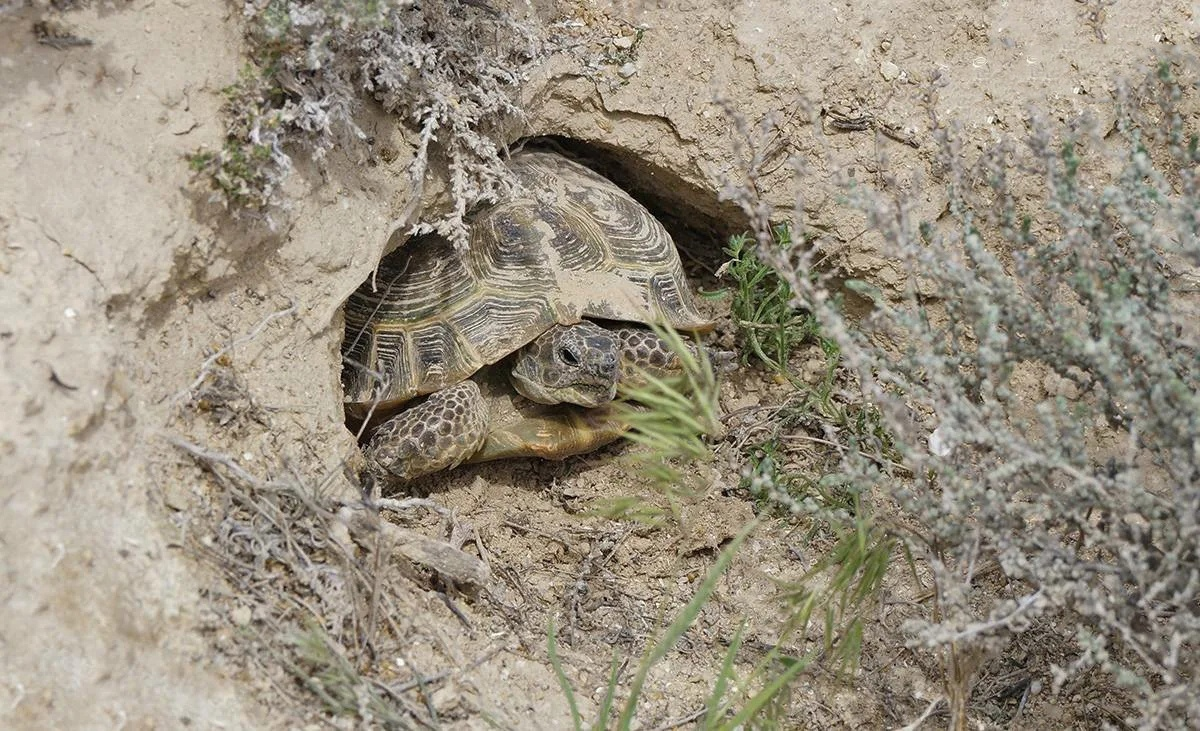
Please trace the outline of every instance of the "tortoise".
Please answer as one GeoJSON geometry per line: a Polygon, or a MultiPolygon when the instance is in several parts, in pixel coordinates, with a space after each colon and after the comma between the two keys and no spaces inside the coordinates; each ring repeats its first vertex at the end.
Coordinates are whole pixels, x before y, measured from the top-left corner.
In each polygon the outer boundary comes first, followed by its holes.
{"type": "Polygon", "coordinates": [[[390,417],[374,429],[364,450],[369,474],[400,482],[463,463],[519,456],[561,458],[597,448],[618,438],[626,428],[610,406],[619,380],[638,370],[664,375],[680,368],[677,356],[646,324],[664,324],[691,333],[706,333],[714,324],[700,312],[668,231],[640,203],[598,173],[555,153],[527,151],[514,154],[509,162],[520,186],[511,198],[472,212],[468,245],[461,251],[443,237],[432,235],[411,240],[381,261],[376,277],[359,288],[345,304],[344,377],[346,411],[353,421],[390,417]]]}

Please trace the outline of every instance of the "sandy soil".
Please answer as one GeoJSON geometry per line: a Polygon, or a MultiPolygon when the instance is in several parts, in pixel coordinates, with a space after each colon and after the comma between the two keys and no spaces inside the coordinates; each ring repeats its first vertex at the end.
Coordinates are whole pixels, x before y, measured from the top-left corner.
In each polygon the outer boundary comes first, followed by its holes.
{"type": "MultiPolygon", "coordinates": [[[[388,162],[366,167],[336,156],[323,172],[302,168],[290,183],[294,207],[277,230],[229,221],[190,187],[185,154],[221,139],[220,92],[241,67],[239,15],[228,4],[206,0],[145,3],[105,3],[69,15],[72,31],[93,44],[61,50],[38,44],[30,28],[40,11],[8,2],[0,18],[0,462],[0,725],[9,728],[283,728],[325,723],[319,703],[239,653],[270,638],[271,626],[197,548],[215,531],[204,510],[221,500],[221,487],[169,441],[172,436],[229,455],[254,475],[293,474],[338,494],[355,494],[342,465],[356,461],[355,442],[341,421],[340,303],[371,271],[410,200],[401,183],[410,138],[385,118],[368,120],[378,145],[401,151],[388,162]],[[194,388],[219,368],[237,380],[237,396],[213,415],[187,407],[194,388]]],[[[782,131],[769,141],[782,163],[760,185],[768,200],[785,211],[798,201],[854,272],[886,287],[900,277],[830,200],[809,198],[783,161],[789,153],[809,156],[818,178],[844,166],[867,178],[891,174],[917,198],[919,216],[936,217],[946,199],[930,179],[929,111],[959,125],[974,146],[1023,129],[1032,110],[1060,120],[1085,110],[1110,121],[1113,77],[1133,72],[1166,45],[1193,46],[1200,29],[1190,3],[992,3],[963,0],[808,3],[687,1],[655,3],[571,3],[545,8],[581,22],[597,51],[644,26],[631,74],[612,63],[585,75],[567,58],[554,59],[528,87],[529,135],[558,135],[610,149],[613,174],[674,224],[684,250],[711,252],[713,234],[738,228],[738,215],[714,195],[735,165],[729,121],[712,98],[724,94],[752,122],[774,114],[782,131]],[[870,116],[893,134],[833,131],[822,112],[870,116]]],[[[636,528],[584,515],[592,501],[624,495],[638,481],[616,448],[557,464],[518,462],[462,470],[421,487],[474,529],[488,551],[495,583],[486,599],[448,603],[417,582],[400,588],[413,614],[411,660],[439,681],[431,701],[451,727],[562,728],[568,711],[544,651],[547,620],[554,617],[564,637],[563,662],[587,713],[595,709],[613,651],[635,658],[660,622],[688,599],[718,549],[753,512],[735,493],[738,465],[722,458],[688,476],[703,498],[687,509],[680,527],[636,528]]],[[[642,709],[646,729],[698,710],[733,629],[745,618],[751,642],[771,642],[777,581],[803,574],[812,554],[782,523],[756,533],[683,645],[652,672],[642,709]]],[[[935,675],[888,646],[904,609],[881,607],[857,683],[820,673],[794,690],[788,713],[794,722],[822,728],[902,726],[937,693],[935,675]]],[[[1027,713],[1047,727],[1071,728],[1089,713],[1085,700],[1066,710],[1036,698],[1027,713]]],[[[754,406],[776,387],[745,375],[725,386],[727,408],[754,406]]]]}

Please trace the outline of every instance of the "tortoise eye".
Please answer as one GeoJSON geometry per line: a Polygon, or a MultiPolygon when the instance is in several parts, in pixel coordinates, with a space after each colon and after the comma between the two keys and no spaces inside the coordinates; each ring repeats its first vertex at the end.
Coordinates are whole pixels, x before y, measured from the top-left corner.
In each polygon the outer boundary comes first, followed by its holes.
{"type": "Polygon", "coordinates": [[[579,365],[579,357],[570,349],[565,347],[560,349],[559,354],[560,359],[567,364],[573,366],[579,365]]]}

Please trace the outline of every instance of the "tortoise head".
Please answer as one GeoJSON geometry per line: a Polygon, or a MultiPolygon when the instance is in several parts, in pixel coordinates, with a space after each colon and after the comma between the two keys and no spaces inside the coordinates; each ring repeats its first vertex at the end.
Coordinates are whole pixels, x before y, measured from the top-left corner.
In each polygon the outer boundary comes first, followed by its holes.
{"type": "Polygon", "coordinates": [[[511,382],[520,394],[533,401],[544,404],[570,403],[593,408],[614,399],[620,371],[620,349],[616,338],[607,330],[591,322],[583,322],[572,326],[555,326],[517,352],[510,375],[511,382]]]}

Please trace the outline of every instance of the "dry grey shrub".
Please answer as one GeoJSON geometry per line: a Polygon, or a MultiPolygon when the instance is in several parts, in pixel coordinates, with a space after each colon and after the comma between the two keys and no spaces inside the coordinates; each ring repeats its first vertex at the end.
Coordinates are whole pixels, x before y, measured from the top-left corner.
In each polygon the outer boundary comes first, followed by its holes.
{"type": "MultiPolygon", "coordinates": [[[[1200,153],[1191,110],[1197,105],[1195,63],[1165,60],[1144,82],[1118,87],[1118,121],[1109,138],[1081,123],[1060,131],[1036,120],[1024,144],[1002,143],[969,164],[953,130],[935,123],[950,214],[935,223],[913,220],[914,201],[847,182],[842,191],[866,215],[886,254],[907,271],[907,290],[887,296],[861,283],[849,283],[875,304],[869,317],[852,323],[840,309],[833,272],[816,271],[821,242],[780,254],[770,245],[769,212],[743,184],[727,191],[758,223],[759,255],[774,263],[856,373],[866,398],[878,406],[906,469],[846,452],[840,468],[861,495],[888,494],[900,510],[892,532],[933,575],[936,606],[930,616],[907,626],[910,643],[943,657],[952,727],[966,728],[970,685],[981,658],[1030,628],[1055,636],[1075,657],[1046,678],[1052,693],[1098,667],[1129,699],[1120,722],[1142,728],[1185,728],[1200,722],[1200,430],[1200,153]],[[999,592],[981,576],[999,573],[1006,589],[999,592]],[[1021,195],[1030,180],[1041,189],[1032,196],[1021,195]]],[[[753,183],[758,159],[752,150],[745,159],[753,183]]]]}
{"type": "MultiPolygon", "coordinates": [[[[415,601],[404,588],[414,572],[402,562],[393,561],[384,535],[365,539],[372,547],[366,556],[356,556],[349,535],[336,528],[345,524],[336,513],[340,501],[326,484],[313,486],[292,473],[263,480],[226,455],[174,437],[171,442],[210,473],[222,489],[207,507],[211,533],[200,533],[195,549],[222,572],[244,618],[238,621],[235,608],[229,615],[240,628],[235,640],[217,646],[244,665],[261,682],[269,682],[278,694],[274,701],[304,708],[310,705],[301,688],[319,699],[324,722],[341,726],[347,721],[365,728],[397,729],[429,726],[432,712],[417,696],[438,685],[449,673],[425,674],[407,658],[413,635],[424,636],[415,601]],[[399,678],[394,670],[382,671],[380,658],[400,658],[411,675],[399,678]]],[[[216,608],[228,608],[229,598],[218,591],[211,604],[216,608]]]]}
{"type": "Polygon", "coordinates": [[[445,156],[454,208],[444,219],[424,226],[465,242],[464,214],[474,203],[502,195],[512,183],[502,163],[501,129],[522,119],[513,99],[532,66],[549,52],[535,24],[479,1],[433,0],[417,3],[412,0],[247,0],[244,5],[251,61],[238,82],[225,90],[230,120],[226,142],[220,151],[203,150],[190,157],[194,169],[208,176],[221,199],[236,210],[264,211],[280,203],[279,187],[291,168],[293,151],[303,150],[319,161],[338,144],[353,149],[368,138],[354,119],[361,105],[370,97],[415,129],[419,140],[410,173],[418,193],[433,153],[445,156]]]}

